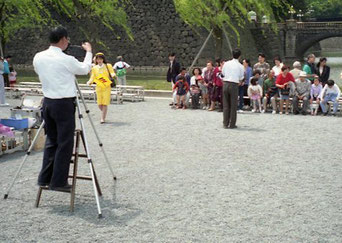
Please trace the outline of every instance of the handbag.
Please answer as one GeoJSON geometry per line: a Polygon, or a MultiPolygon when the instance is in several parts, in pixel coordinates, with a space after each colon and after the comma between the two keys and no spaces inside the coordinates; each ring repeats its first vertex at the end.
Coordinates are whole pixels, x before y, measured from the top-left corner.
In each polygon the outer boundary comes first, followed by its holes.
{"type": "Polygon", "coordinates": [[[112,77],[110,73],[106,62],[105,65],[107,69],[109,76],[109,78],[112,83],[111,82],[111,87],[116,87],[115,79],[112,77]]]}
{"type": "Polygon", "coordinates": [[[283,88],[285,89],[280,89],[281,96],[282,95],[289,95],[290,93],[290,88],[283,88]]]}

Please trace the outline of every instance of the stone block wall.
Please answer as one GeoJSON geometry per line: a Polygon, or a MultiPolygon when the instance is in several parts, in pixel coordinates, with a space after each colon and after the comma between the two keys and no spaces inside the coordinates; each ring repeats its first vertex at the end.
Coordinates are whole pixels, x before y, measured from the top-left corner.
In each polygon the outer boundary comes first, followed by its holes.
{"type": "MultiPolygon", "coordinates": [[[[122,30],[117,30],[116,34],[122,38],[118,38],[99,24],[100,32],[105,36],[104,41],[107,48],[96,46],[94,52],[101,51],[105,52],[109,62],[115,62],[116,56],[123,55],[126,61],[134,66],[163,66],[168,65],[168,53],[175,52],[179,61],[183,66],[188,67],[198,52],[208,34],[207,30],[194,30],[181,20],[175,10],[174,5],[172,0],[132,0],[132,6],[127,7],[127,13],[129,17],[129,24],[132,30],[134,37],[134,41],[129,40],[122,30]]],[[[22,30],[17,33],[15,38],[6,46],[7,53],[14,56],[13,62],[21,64],[31,64],[35,53],[48,47],[47,37],[48,29],[38,29],[35,31],[22,30]]],[[[248,29],[240,29],[241,48],[245,57],[256,59],[257,51],[250,32],[248,29]]],[[[74,23],[69,20],[59,17],[61,22],[67,27],[73,44],[79,44],[84,38],[77,28],[78,23],[74,23]]],[[[206,60],[211,59],[213,60],[215,51],[213,38],[212,37],[199,60],[198,65],[204,65],[206,60]]],[[[230,58],[227,44],[223,44],[223,58],[230,58]]],[[[233,47],[237,45],[237,40],[232,33],[232,38],[231,42],[233,47]]]]}

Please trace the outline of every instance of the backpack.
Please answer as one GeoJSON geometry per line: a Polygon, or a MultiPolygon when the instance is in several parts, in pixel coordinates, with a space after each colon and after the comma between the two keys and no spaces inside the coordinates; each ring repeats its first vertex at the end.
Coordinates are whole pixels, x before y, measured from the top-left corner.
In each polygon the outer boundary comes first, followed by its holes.
{"type": "Polygon", "coordinates": [[[117,67],[116,73],[118,77],[120,77],[125,76],[127,72],[125,68],[125,66],[124,64],[122,68],[117,67]]]}

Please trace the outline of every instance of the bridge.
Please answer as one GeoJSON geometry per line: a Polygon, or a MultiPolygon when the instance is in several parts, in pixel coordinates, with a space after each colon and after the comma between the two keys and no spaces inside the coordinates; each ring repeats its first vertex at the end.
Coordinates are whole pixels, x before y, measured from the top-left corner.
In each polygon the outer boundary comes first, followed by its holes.
{"type": "Polygon", "coordinates": [[[306,51],[311,47],[317,44],[322,40],[334,37],[342,37],[342,21],[334,22],[298,22],[291,18],[284,23],[277,23],[277,30],[272,29],[270,25],[264,24],[255,24],[251,29],[258,49],[266,54],[270,58],[279,55],[289,61],[297,59],[302,60],[306,51]]]}

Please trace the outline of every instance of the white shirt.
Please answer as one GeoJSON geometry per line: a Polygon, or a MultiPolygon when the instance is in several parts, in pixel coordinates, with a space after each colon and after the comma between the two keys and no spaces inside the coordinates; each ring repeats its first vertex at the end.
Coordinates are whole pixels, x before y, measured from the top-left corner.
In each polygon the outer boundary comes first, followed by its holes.
{"type": "Polygon", "coordinates": [[[259,93],[259,94],[262,98],[263,92],[262,88],[259,84],[257,85],[252,85],[250,84],[247,91],[248,91],[248,96],[251,97],[253,93],[259,93]]]}
{"type": "Polygon", "coordinates": [[[222,73],[224,77],[223,76],[223,81],[228,81],[236,83],[244,79],[244,68],[242,64],[237,60],[239,59],[233,59],[229,61],[224,63],[224,65],[222,69],[222,73]]]}
{"type": "Polygon", "coordinates": [[[278,76],[281,72],[281,68],[282,68],[284,64],[282,63],[281,62],[279,66],[274,65],[276,66],[273,66],[272,70],[274,71],[275,76],[278,76]]]}
{"type": "Polygon", "coordinates": [[[75,97],[76,95],[75,75],[85,75],[89,73],[91,69],[92,57],[92,53],[87,51],[85,58],[83,62],[79,62],[75,57],[68,55],[62,52],[60,48],[54,46],[50,46],[47,50],[40,52],[36,54],[33,60],[33,64],[35,72],[37,73],[42,84],[42,90],[45,97],[53,99],[57,99],[75,97]]]}
{"type": "Polygon", "coordinates": [[[117,68],[121,69],[124,68],[128,68],[131,66],[125,62],[121,61],[120,61],[115,63],[113,68],[116,70],[117,68]]]}
{"type": "Polygon", "coordinates": [[[338,100],[340,96],[341,92],[339,87],[335,84],[330,88],[326,83],[324,87],[325,88],[323,88],[319,97],[321,99],[323,99],[326,95],[330,94],[334,93],[332,94],[337,94],[336,100],[338,100]]]}

